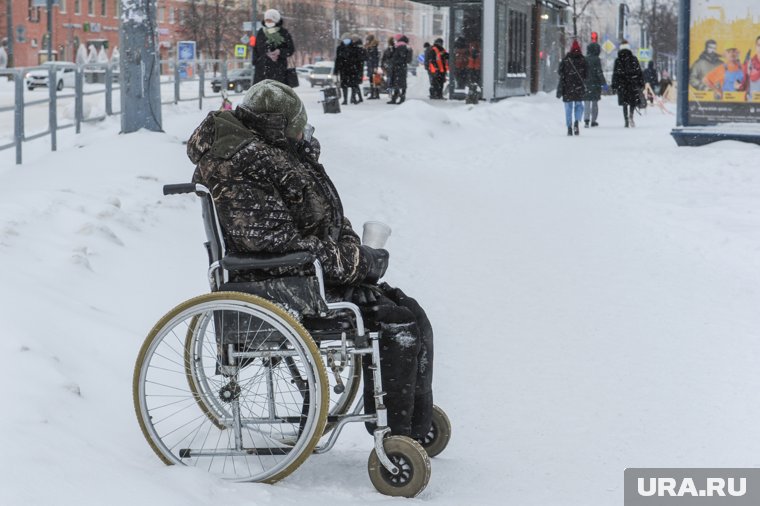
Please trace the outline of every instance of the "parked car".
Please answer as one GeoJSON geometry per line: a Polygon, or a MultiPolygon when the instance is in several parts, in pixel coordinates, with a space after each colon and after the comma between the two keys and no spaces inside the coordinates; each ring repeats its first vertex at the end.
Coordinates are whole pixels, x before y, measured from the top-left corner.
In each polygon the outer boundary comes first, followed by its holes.
{"type": "Polygon", "coordinates": [[[337,81],[336,77],[333,73],[333,62],[321,62],[316,64],[309,74],[308,79],[312,87],[317,85],[324,86],[335,85],[337,81]]]}
{"type": "MultiPolygon", "coordinates": [[[[235,69],[228,72],[227,77],[227,90],[233,90],[237,93],[241,93],[249,88],[251,84],[253,73],[253,69],[249,68],[243,69],[235,69]]],[[[213,92],[220,92],[222,87],[222,77],[220,76],[215,78],[211,81],[211,85],[213,92]]]]}
{"type": "Polygon", "coordinates": [[[59,92],[65,87],[75,88],[75,82],[76,70],[73,66],[61,66],[61,62],[46,62],[41,65],[42,68],[31,70],[25,74],[25,86],[31,91],[38,87],[48,87],[49,73],[49,66],[57,64],[59,65],[56,70],[56,88],[59,92]]]}
{"type": "Polygon", "coordinates": [[[299,76],[303,76],[303,77],[308,79],[308,76],[311,71],[314,67],[314,65],[308,64],[310,65],[305,65],[300,67],[296,67],[296,71],[299,76]]]}

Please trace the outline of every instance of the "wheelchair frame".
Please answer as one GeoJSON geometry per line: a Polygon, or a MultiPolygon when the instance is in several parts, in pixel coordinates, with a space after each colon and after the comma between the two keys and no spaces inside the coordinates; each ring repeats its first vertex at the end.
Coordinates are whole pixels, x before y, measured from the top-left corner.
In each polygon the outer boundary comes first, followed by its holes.
{"type": "MultiPolygon", "coordinates": [[[[322,454],[333,448],[343,428],[350,422],[375,423],[374,443],[368,466],[371,481],[382,494],[410,497],[418,495],[426,486],[430,476],[430,459],[421,445],[409,437],[389,436],[380,364],[379,332],[366,332],[360,309],[350,301],[329,302],[326,297],[322,267],[318,259],[307,251],[280,255],[231,255],[227,253],[213,198],[208,188],[197,183],[165,185],[164,195],[194,193],[201,198],[209,266],[207,276],[212,293],[187,301],[168,313],[153,329],[143,345],[136,365],[133,386],[135,408],[142,431],[154,451],[166,464],[185,464],[188,459],[231,457],[247,458],[288,454],[285,463],[276,465],[262,478],[235,480],[274,482],[290,474],[312,453],[322,454]],[[184,371],[193,399],[220,433],[232,428],[233,437],[227,432],[228,448],[210,450],[169,447],[160,433],[156,425],[164,420],[158,415],[159,409],[149,407],[149,386],[158,382],[150,376],[152,363],[159,362],[157,369],[164,367],[162,351],[157,351],[172,334],[179,341],[175,327],[189,319],[183,349],[184,371]],[[321,298],[328,310],[318,315],[324,319],[330,314],[349,314],[353,319],[353,333],[347,332],[347,328],[311,332],[295,322],[288,322],[287,313],[264,299],[234,291],[235,283],[229,283],[229,272],[286,267],[302,268],[309,264],[313,266],[321,298]],[[239,343],[216,341],[217,359],[215,374],[227,379],[227,383],[215,391],[203,366],[196,365],[195,352],[211,346],[201,340],[210,326],[217,334],[224,332],[224,317],[227,313],[249,319],[247,333],[254,318],[268,321],[280,339],[256,350],[241,348],[239,343]],[[267,373],[266,390],[268,415],[253,416],[241,410],[253,411],[253,403],[241,402],[240,371],[258,359],[267,373]],[[290,383],[295,384],[303,400],[302,413],[278,418],[274,416],[278,408],[273,370],[284,363],[291,374],[290,383]],[[299,424],[296,446],[246,446],[244,430],[259,435],[252,426],[279,424],[299,424]],[[351,410],[358,383],[359,357],[370,356],[376,414],[362,414],[362,400],[351,410]],[[335,408],[336,413],[329,414],[329,390],[326,386],[327,370],[324,361],[336,377],[335,393],[343,394],[335,408]],[[351,383],[348,393],[339,374],[348,363],[351,383]],[[309,435],[305,444],[301,439],[311,413],[318,421],[308,424],[309,435]],[[295,361],[304,363],[305,381],[295,361]],[[317,442],[331,430],[328,439],[321,445],[317,442]],[[226,362],[220,366],[218,356],[225,356],[226,362]],[[338,343],[322,347],[322,343],[333,342],[338,343]],[[335,366],[336,358],[343,365],[335,366]]],[[[271,433],[262,438],[273,440],[271,433]]]]}

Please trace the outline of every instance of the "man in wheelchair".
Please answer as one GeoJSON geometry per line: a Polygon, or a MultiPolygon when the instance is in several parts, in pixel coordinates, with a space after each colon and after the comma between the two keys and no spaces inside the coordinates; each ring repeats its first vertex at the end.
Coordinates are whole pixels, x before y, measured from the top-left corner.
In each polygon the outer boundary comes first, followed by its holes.
{"type": "MultiPolygon", "coordinates": [[[[197,166],[192,180],[209,188],[217,207],[218,218],[230,253],[279,253],[306,251],[315,255],[322,264],[328,301],[347,300],[359,306],[367,330],[383,332],[380,343],[381,368],[389,426],[393,434],[422,440],[431,428],[432,412],[433,333],[429,320],[420,305],[397,288],[379,282],[388,267],[389,252],[363,245],[345,215],[338,192],[319,161],[320,145],[311,133],[303,103],[289,86],[271,80],[265,80],[251,87],[236,110],[211,112],[193,133],[187,144],[188,157],[197,166]]],[[[256,281],[293,276],[293,269],[279,268],[266,271],[231,273],[230,281],[256,281]]],[[[374,413],[372,374],[364,363],[364,400],[366,413],[374,413]]]]}

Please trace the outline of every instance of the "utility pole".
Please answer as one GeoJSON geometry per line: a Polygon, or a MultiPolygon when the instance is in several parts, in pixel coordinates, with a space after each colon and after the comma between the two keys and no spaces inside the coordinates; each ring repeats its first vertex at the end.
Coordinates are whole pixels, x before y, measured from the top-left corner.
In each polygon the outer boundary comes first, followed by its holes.
{"type": "Polygon", "coordinates": [[[12,0],[6,0],[7,28],[7,54],[8,58],[7,65],[8,68],[12,68],[14,65],[14,30],[13,21],[12,0]]]}
{"type": "Polygon", "coordinates": [[[47,61],[52,61],[53,32],[52,31],[52,14],[53,0],[46,0],[47,18],[47,35],[48,39],[47,50],[47,61]]]}
{"type": "Polygon", "coordinates": [[[642,19],[640,27],[640,37],[639,48],[646,47],[645,36],[645,27],[643,22],[645,10],[645,0],[641,0],[641,10],[640,8],[641,15],[640,19],[642,19]]]}
{"type": "Polygon", "coordinates": [[[657,0],[653,0],[652,16],[652,20],[650,28],[650,38],[651,42],[650,44],[652,57],[652,61],[656,62],[655,39],[658,37],[657,32],[657,11],[657,0]]]}
{"type": "Polygon", "coordinates": [[[156,23],[156,0],[120,0],[121,8],[119,37],[121,54],[120,67],[122,81],[121,88],[121,123],[122,133],[131,133],[143,128],[152,131],[162,131],[160,91],[160,64],[158,50],[158,35],[156,23]]]}

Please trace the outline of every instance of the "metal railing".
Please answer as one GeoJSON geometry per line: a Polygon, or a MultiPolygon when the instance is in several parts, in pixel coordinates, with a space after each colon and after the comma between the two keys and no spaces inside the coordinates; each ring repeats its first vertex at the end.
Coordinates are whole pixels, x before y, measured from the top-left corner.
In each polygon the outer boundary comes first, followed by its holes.
{"type": "MultiPolygon", "coordinates": [[[[121,100],[118,109],[114,108],[114,95],[121,90],[119,65],[115,63],[90,63],[79,65],[63,62],[35,67],[0,69],[0,80],[4,77],[14,82],[13,105],[0,105],[0,124],[12,124],[4,120],[5,114],[13,116],[13,130],[10,136],[0,131],[0,150],[16,148],[16,164],[22,164],[23,143],[49,135],[52,151],[57,151],[57,131],[74,127],[76,134],[80,133],[82,123],[96,122],[121,113],[121,100]],[[29,128],[25,120],[28,108],[43,106],[48,105],[47,124],[43,130],[29,128]],[[74,121],[59,122],[58,106],[61,100],[74,98],[74,121]],[[85,97],[102,96],[103,113],[98,115],[85,114],[85,97]],[[46,98],[25,99],[24,88],[31,90],[35,87],[47,86],[48,92],[46,98]],[[47,70],[47,80],[32,82],[27,74],[36,70],[47,70]],[[67,73],[73,73],[74,94],[64,92],[72,79],[67,73]],[[6,143],[3,137],[9,137],[13,140],[6,143]],[[56,83],[52,87],[46,83],[56,83]]],[[[170,99],[161,99],[162,106],[197,100],[199,109],[203,109],[203,101],[207,96],[206,83],[208,74],[220,74],[211,80],[211,89],[227,90],[231,93],[241,92],[241,87],[229,89],[229,70],[245,68],[250,68],[250,63],[244,63],[239,60],[220,60],[215,59],[181,63],[176,60],[160,60],[161,68],[166,70],[160,81],[161,88],[171,87],[170,99]],[[197,82],[197,92],[188,94],[185,84],[197,82]]]]}

